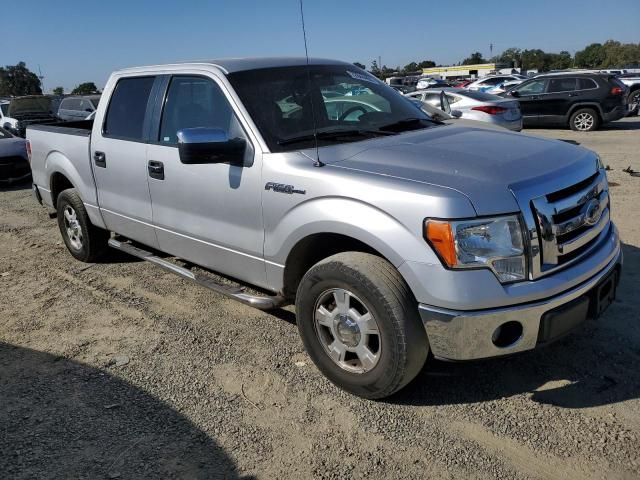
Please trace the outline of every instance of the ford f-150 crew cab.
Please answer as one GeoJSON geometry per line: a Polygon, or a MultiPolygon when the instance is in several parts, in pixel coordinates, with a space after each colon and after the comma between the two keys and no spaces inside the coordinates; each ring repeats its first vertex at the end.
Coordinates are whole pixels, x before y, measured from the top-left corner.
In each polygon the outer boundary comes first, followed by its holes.
{"type": "Polygon", "coordinates": [[[93,261],[110,246],[143,258],[182,277],[259,308],[272,308],[295,302],[298,327],[306,350],[319,369],[338,386],[363,397],[380,398],[394,393],[418,374],[430,354],[440,359],[467,360],[505,355],[529,350],[558,338],[588,318],[597,317],[614,299],[622,261],[618,231],[611,221],[607,176],[597,155],[581,147],[511,132],[445,125],[435,121],[388,86],[351,64],[319,59],[268,58],[223,60],[117,70],[109,79],[93,121],[27,128],[35,196],[55,213],[66,247],[77,260],[93,261]],[[211,275],[212,271],[237,283],[236,287],[211,275]]]}

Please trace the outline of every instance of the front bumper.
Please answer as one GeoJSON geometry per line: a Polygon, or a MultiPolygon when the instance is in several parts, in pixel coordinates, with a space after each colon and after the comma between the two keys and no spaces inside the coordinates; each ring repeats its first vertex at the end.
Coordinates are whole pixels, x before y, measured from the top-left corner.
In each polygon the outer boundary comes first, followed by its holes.
{"type": "Polygon", "coordinates": [[[532,349],[566,333],[570,327],[576,326],[594,314],[595,293],[600,291],[600,285],[614,274],[616,284],[622,262],[622,252],[618,242],[617,251],[613,259],[599,272],[584,282],[563,293],[544,300],[500,308],[471,311],[461,311],[437,308],[423,304],[419,304],[419,311],[426,329],[431,349],[435,357],[450,360],[469,360],[507,355],[532,349]],[[505,347],[499,347],[494,344],[494,334],[498,328],[508,322],[520,322],[523,331],[517,340],[505,347]]]}

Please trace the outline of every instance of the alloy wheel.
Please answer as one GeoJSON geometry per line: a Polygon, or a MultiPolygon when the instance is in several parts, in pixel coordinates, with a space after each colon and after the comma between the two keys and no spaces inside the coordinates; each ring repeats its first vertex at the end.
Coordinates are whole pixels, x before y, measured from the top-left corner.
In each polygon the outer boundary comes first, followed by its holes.
{"type": "Polygon", "coordinates": [[[64,220],[64,224],[67,236],[72,247],[77,250],[81,250],[83,246],[83,239],[82,228],[78,220],[75,210],[70,205],[66,205],[63,212],[64,220]]]}
{"type": "Polygon", "coordinates": [[[346,289],[336,288],[323,292],[316,303],[314,311],[314,318],[315,330],[318,338],[328,356],[342,369],[352,373],[364,373],[373,369],[379,361],[382,347],[378,325],[369,308],[354,294],[346,289]]]}
{"type": "Polygon", "coordinates": [[[574,124],[577,130],[584,131],[588,131],[593,127],[595,120],[592,114],[586,113],[581,113],[576,116],[574,120],[574,124]]]}

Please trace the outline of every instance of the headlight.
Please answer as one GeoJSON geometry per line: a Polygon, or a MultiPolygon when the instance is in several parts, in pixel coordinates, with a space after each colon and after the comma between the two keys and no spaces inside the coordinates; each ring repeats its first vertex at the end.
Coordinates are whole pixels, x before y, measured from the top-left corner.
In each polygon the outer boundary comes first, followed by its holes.
{"type": "Polygon", "coordinates": [[[491,269],[502,283],[517,281],[526,279],[527,271],[522,229],[517,215],[472,220],[447,221],[435,220],[425,220],[425,237],[436,251],[445,265],[452,269],[485,268],[491,269]]]}

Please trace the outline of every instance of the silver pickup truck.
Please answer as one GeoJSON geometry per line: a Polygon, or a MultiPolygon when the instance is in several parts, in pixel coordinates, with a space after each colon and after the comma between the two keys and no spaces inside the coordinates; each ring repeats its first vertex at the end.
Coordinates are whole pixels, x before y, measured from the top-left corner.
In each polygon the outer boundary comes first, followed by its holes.
{"type": "Polygon", "coordinates": [[[91,263],[110,246],[135,255],[189,280],[263,310],[295,302],[298,327],[307,352],[320,370],[339,387],[366,398],[383,398],[400,389],[415,377],[430,355],[440,359],[465,360],[499,356],[530,350],[562,336],[586,319],[598,316],[614,299],[622,261],[618,231],[611,221],[607,177],[599,158],[593,152],[565,143],[510,132],[439,124],[384,83],[349,63],[318,59],[237,59],[135,68],[118,71],[111,75],[93,121],[27,128],[35,197],[56,214],[64,242],[74,258],[91,263]]]}

